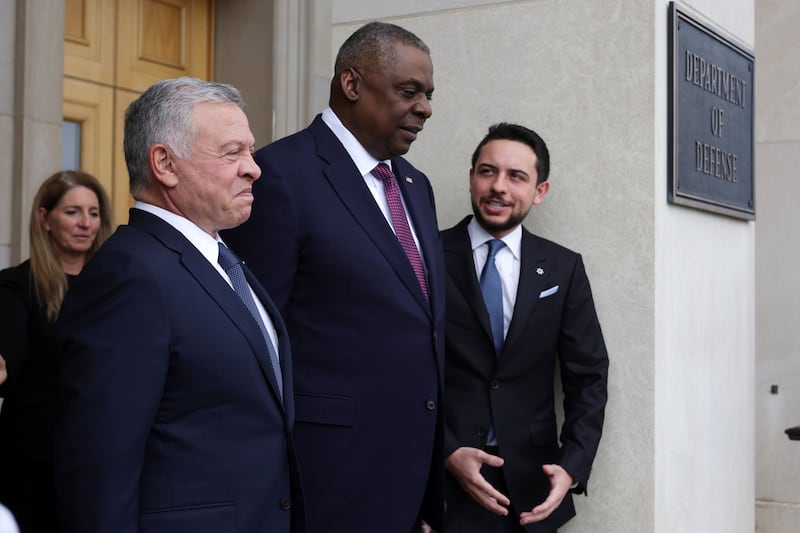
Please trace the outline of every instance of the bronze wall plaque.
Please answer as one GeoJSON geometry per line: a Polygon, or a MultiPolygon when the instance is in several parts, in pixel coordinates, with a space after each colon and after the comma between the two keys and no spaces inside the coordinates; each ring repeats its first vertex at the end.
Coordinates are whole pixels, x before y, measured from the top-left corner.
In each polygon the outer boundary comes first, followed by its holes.
{"type": "Polygon", "coordinates": [[[754,54],[751,50],[687,7],[672,1],[669,6],[669,95],[670,129],[668,201],[748,220],[755,220],[754,174],[754,54]]]}

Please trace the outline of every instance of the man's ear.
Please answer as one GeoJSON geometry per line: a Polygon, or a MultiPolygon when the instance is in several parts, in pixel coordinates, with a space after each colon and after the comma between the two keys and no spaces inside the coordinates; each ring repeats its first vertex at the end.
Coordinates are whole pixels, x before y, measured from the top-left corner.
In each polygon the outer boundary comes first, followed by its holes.
{"type": "Polygon", "coordinates": [[[538,206],[542,201],[543,197],[546,195],[549,190],[550,186],[550,181],[546,181],[539,183],[536,187],[536,191],[533,203],[538,206]]]}
{"type": "Polygon", "coordinates": [[[358,100],[361,88],[362,79],[359,73],[352,67],[348,67],[343,70],[339,77],[339,81],[343,95],[349,101],[354,102],[358,100]]]}
{"type": "Polygon", "coordinates": [[[148,151],[148,159],[154,178],[166,188],[172,188],[176,186],[178,182],[178,178],[175,166],[175,155],[166,145],[159,143],[152,145],[148,151]]]}

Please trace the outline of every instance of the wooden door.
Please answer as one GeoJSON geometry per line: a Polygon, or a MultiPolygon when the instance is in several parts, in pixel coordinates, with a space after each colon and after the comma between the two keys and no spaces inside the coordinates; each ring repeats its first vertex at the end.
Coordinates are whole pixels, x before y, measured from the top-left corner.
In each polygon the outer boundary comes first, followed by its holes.
{"type": "Polygon", "coordinates": [[[144,90],[158,80],[182,76],[211,79],[212,70],[213,20],[213,0],[65,0],[64,116],[64,120],[79,124],[80,169],[95,175],[106,188],[112,202],[116,221],[120,223],[127,221],[127,208],[132,205],[122,147],[124,112],[129,104],[144,90]]]}

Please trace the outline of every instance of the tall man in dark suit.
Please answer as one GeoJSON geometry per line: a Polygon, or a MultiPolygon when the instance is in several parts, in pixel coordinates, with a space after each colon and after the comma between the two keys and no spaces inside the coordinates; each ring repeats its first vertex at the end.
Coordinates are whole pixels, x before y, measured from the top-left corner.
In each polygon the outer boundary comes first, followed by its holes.
{"type": "Polygon", "coordinates": [[[330,105],[308,128],[259,150],[255,156],[264,176],[254,187],[255,203],[251,220],[224,236],[257,274],[283,312],[292,341],[295,366],[296,440],[309,517],[309,529],[317,533],[408,533],[419,529],[422,518],[438,529],[443,515],[443,419],[441,414],[444,312],[444,266],[431,187],[427,178],[402,158],[431,115],[432,63],[427,46],[413,34],[392,24],[370,23],[356,31],[340,48],[331,85],[330,105]]]}
{"type": "Polygon", "coordinates": [[[302,507],[292,441],[293,401],[291,353],[282,318],[263,288],[222,243],[217,232],[241,224],[251,213],[253,183],[261,175],[252,155],[254,142],[238,91],[232,86],[184,78],[159,82],[144,92],[126,111],[124,148],[135,203],[128,225],[120,227],[83,270],[64,301],[59,322],[67,340],[60,367],[64,409],[56,433],[56,481],[63,530],[69,533],[208,532],[236,531],[270,533],[303,531],[302,507]]]}
{"type": "Polygon", "coordinates": [[[602,431],[606,393],[608,358],[581,255],[527,232],[521,225],[533,205],[539,205],[549,189],[549,155],[545,142],[534,132],[517,124],[495,124],[474,151],[470,173],[470,191],[474,216],[443,232],[447,277],[446,405],[447,532],[473,533],[553,532],[575,514],[570,492],[584,492],[602,431]],[[559,368],[564,394],[564,420],[558,445],[555,405],[554,372],[559,368]]]}

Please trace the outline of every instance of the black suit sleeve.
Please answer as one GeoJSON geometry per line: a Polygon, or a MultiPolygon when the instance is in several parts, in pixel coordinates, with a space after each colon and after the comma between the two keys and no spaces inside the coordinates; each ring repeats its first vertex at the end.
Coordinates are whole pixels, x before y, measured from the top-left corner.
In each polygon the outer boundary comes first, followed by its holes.
{"type": "Polygon", "coordinates": [[[578,255],[567,296],[558,350],[564,399],[565,418],[561,435],[562,447],[560,464],[580,482],[575,491],[582,492],[585,488],[602,432],[607,392],[608,355],[597,316],[589,282],[582,260],[578,255]]]}
{"type": "Polygon", "coordinates": [[[21,272],[19,267],[15,267],[0,272],[0,355],[5,359],[8,377],[0,387],[0,397],[4,397],[8,394],[21,371],[29,350],[29,319],[32,311],[28,294],[27,272],[21,272]]]}

